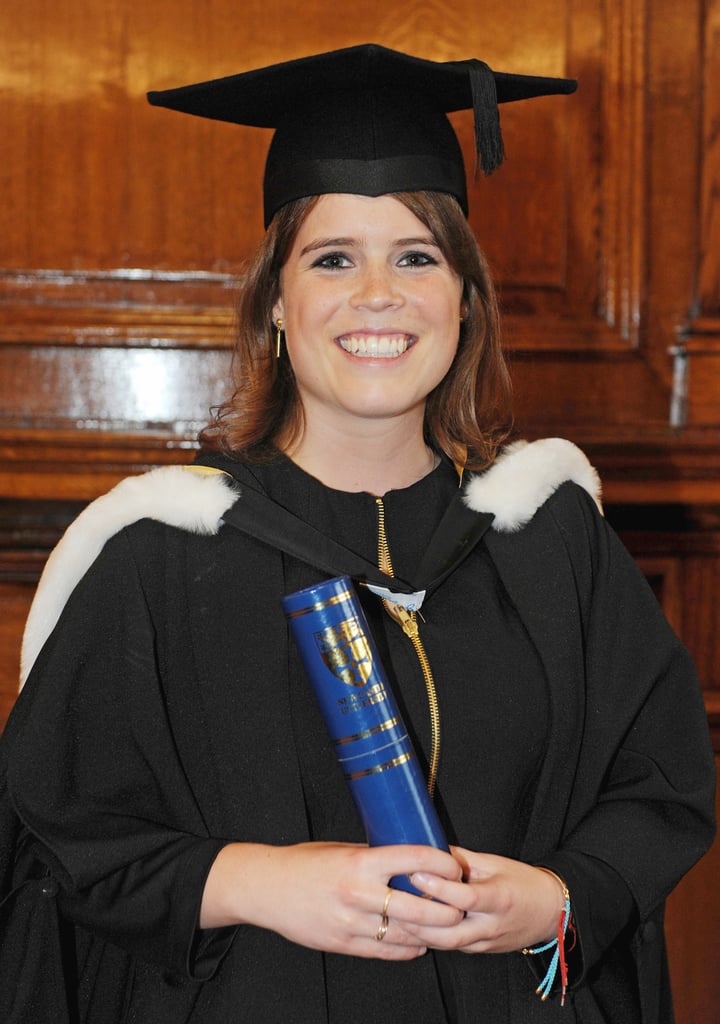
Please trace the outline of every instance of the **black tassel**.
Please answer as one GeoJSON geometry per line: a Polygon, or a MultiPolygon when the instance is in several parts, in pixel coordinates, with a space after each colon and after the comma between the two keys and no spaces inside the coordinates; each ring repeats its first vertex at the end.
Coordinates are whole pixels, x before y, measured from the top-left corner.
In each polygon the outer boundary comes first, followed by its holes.
{"type": "Polygon", "coordinates": [[[503,161],[505,156],[500,123],[495,77],[489,66],[483,61],[473,59],[467,61],[473,103],[476,153],[478,164],[486,175],[491,174],[503,161]]]}

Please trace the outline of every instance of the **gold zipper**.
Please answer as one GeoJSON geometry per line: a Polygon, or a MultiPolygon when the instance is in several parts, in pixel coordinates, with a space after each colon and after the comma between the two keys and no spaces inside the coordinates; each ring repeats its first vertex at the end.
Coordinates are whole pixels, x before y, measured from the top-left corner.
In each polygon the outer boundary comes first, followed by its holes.
{"type": "MultiPolygon", "coordinates": [[[[398,623],[412,644],[418,659],[424,678],[428,700],[431,725],[431,752],[427,788],[431,798],[434,794],[439,766],[440,754],[440,713],[435,683],[429,661],[420,636],[416,612],[407,609],[383,597],[382,601],[386,611],[398,623]]],[[[385,527],[385,508],[381,498],[376,497],[378,513],[378,567],[392,578],[394,574],[385,527]]]]}

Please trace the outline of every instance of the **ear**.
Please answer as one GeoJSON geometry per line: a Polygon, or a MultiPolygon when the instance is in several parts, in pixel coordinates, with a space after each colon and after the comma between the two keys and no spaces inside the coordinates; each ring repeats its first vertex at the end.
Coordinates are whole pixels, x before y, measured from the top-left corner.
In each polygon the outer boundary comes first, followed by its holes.
{"type": "Polygon", "coordinates": [[[282,298],[279,298],[273,307],[272,311],[272,315],[273,321],[277,324],[279,320],[284,320],[284,307],[283,303],[282,298]]]}

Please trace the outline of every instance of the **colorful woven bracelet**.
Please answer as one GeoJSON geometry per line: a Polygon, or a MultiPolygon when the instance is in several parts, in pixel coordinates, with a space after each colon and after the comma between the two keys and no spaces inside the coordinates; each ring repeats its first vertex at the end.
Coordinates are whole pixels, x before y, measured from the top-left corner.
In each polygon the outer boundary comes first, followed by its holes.
{"type": "Polygon", "coordinates": [[[554,947],[554,952],[545,975],[535,992],[545,1001],[550,994],[555,982],[559,966],[560,971],[561,993],[561,1007],[565,1004],[568,976],[566,958],[566,936],[569,929],[574,932],[571,921],[572,913],[570,893],[566,884],[562,878],[549,869],[539,866],[538,868],[553,876],[561,886],[564,900],[564,906],[560,914],[558,923],[557,936],[543,945],[522,950],[523,955],[534,955],[549,951],[554,947]]]}

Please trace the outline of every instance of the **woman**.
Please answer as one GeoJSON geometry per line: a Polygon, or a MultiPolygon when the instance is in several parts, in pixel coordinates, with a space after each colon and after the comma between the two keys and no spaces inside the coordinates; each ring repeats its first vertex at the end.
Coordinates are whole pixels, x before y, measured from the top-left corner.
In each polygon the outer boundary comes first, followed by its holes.
{"type": "MultiPolygon", "coordinates": [[[[23,663],[29,677],[3,741],[15,851],[8,905],[43,918],[48,943],[59,927],[70,1021],[154,1021],[442,1022],[567,1020],[621,1023],[671,1020],[661,929],[662,899],[712,839],[712,763],[702,702],[691,664],[629,557],[598,513],[596,476],[577,448],[558,440],[500,449],[508,431],[507,392],[492,285],[467,223],[462,159],[443,111],[474,104],[481,155],[490,167],[500,159],[497,101],[572,89],[572,84],[497,75],[476,64],[437,65],[373,47],[360,47],[158,95],[152,101],[208,116],[276,126],[264,183],[268,230],[242,286],[235,393],[204,433],[195,471],[174,468],[126,481],[83,513],[50,560],[28,624],[23,663]],[[363,603],[452,848],[368,846],[282,614],[280,597],[345,570],[390,592],[385,601],[364,589],[363,603]],[[416,626],[423,655],[387,611],[408,591],[425,596],[416,626]],[[401,873],[428,899],[387,887],[401,873]],[[304,107],[286,114],[301,81],[304,107]]],[[[36,990],[8,1006],[7,1019],[47,1020],[36,990]]]]}

